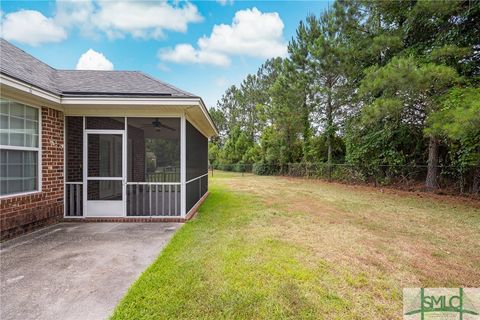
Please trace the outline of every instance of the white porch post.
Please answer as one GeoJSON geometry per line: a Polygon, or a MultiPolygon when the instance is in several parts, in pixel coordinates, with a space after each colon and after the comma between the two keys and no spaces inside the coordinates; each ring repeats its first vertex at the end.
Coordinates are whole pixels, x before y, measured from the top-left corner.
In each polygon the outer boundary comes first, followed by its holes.
{"type": "Polygon", "coordinates": [[[181,129],[180,135],[180,139],[181,143],[180,142],[181,155],[180,167],[181,176],[180,174],[181,184],[180,194],[181,204],[180,208],[181,210],[181,216],[184,217],[186,216],[186,117],[184,112],[181,117],[180,129],[181,129]]]}

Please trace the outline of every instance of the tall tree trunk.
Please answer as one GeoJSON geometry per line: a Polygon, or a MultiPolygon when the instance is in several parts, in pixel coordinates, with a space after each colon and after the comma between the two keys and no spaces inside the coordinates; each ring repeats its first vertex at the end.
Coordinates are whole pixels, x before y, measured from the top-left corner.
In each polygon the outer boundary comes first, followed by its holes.
{"type": "MultiPolygon", "coordinates": [[[[476,195],[480,194],[480,159],[479,159],[476,166],[473,179],[472,189],[472,193],[476,195]]],[[[479,148],[478,146],[477,151],[480,155],[480,147],[479,148]]]]}
{"type": "Polygon", "coordinates": [[[309,117],[308,116],[305,112],[302,117],[303,133],[302,132],[303,138],[303,147],[302,145],[303,153],[303,161],[304,163],[308,163],[309,159],[310,149],[310,141],[311,139],[310,134],[310,130],[309,117]]]}
{"type": "Polygon", "coordinates": [[[327,106],[326,110],[327,124],[327,145],[328,149],[327,154],[327,161],[329,166],[331,166],[332,162],[332,152],[333,146],[332,148],[333,140],[333,122],[332,101],[331,92],[329,88],[329,91],[327,95],[327,106]]]}
{"type": "Polygon", "coordinates": [[[438,189],[437,173],[438,175],[438,156],[439,142],[436,137],[431,136],[429,139],[429,147],[428,162],[426,182],[426,187],[429,189],[438,189]]]}
{"type": "Polygon", "coordinates": [[[332,99],[332,95],[331,86],[327,89],[329,90],[327,94],[327,104],[326,109],[327,125],[326,129],[327,137],[327,153],[328,173],[328,177],[329,181],[331,179],[332,167],[332,152],[333,146],[332,148],[333,140],[333,114],[332,99]]]}
{"type": "Polygon", "coordinates": [[[303,143],[302,147],[303,151],[303,163],[307,163],[309,159],[310,147],[310,139],[311,141],[310,132],[310,128],[309,115],[310,115],[307,104],[306,97],[307,93],[304,93],[303,101],[302,106],[302,120],[301,118],[303,129],[303,133],[302,131],[303,139],[303,143]]]}

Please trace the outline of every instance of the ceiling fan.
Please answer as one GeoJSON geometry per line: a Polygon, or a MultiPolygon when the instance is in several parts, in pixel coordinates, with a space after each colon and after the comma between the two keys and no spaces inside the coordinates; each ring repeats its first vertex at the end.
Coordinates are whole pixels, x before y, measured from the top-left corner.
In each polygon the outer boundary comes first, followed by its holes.
{"type": "Polygon", "coordinates": [[[159,120],[159,118],[155,118],[155,120],[150,123],[146,124],[145,124],[142,126],[148,127],[152,127],[156,129],[158,132],[161,128],[165,128],[172,131],[176,131],[176,129],[169,126],[161,123],[159,120]]]}

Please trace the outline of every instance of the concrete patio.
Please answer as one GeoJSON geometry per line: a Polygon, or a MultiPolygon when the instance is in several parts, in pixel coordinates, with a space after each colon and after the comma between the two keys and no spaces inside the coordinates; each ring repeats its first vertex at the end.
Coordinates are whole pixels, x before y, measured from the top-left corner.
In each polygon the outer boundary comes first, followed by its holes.
{"type": "Polygon", "coordinates": [[[1,289],[0,296],[0,319],[105,319],[109,316],[118,302],[132,283],[148,265],[153,262],[181,224],[175,223],[61,223],[1,244],[0,256],[1,289]]]}

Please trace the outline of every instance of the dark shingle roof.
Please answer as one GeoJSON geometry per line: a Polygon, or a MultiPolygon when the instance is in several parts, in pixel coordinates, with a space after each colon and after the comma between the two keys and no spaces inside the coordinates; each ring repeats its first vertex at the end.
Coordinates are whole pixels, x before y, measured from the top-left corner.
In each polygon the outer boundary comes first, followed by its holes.
{"type": "Polygon", "coordinates": [[[8,75],[22,81],[56,94],[62,93],[57,88],[55,78],[56,70],[48,65],[28,54],[1,38],[0,39],[0,72],[8,75]]]}
{"type": "Polygon", "coordinates": [[[143,95],[156,96],[181,97],[198,97],[194,95],[151,77],[139,71],[111,71],[89,70],[57,70],[30,55],[0,37],[0,72],[4,74],[55,94],[64,95],[128,95],[139,96],[143,95]]]}

